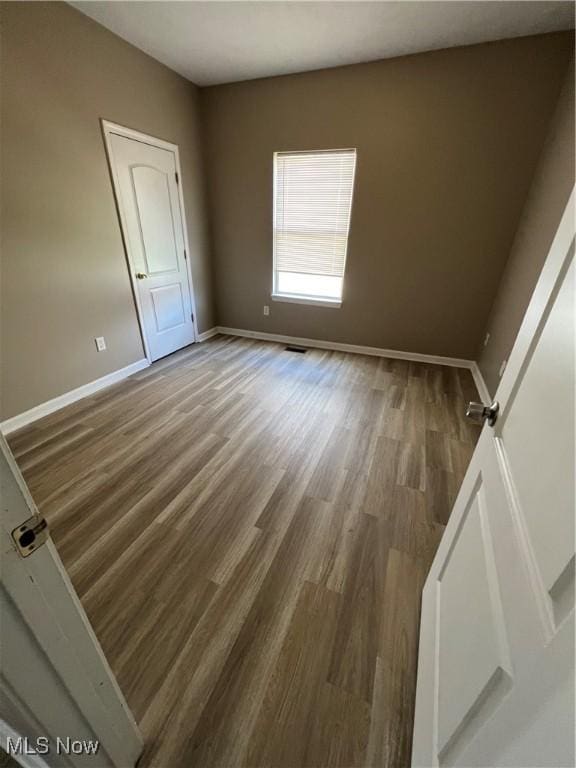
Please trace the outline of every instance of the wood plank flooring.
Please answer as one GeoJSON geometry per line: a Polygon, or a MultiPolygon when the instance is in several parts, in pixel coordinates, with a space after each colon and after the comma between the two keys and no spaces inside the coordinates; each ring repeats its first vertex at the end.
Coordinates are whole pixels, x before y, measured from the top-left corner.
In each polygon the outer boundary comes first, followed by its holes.
{"type": "Polygon", "coordinates": [[[416,674],[420,592],[479,433],[464,417],[466,401],[478,398],[469,370],[319,350],[301,354],[285,351],[282,345],[221,336],[179,352],[111,388],[49,416],[11,437],[10,443],[38,506],[48,519],[56,545],[147,742],[140,767],[301,768],[373,766],[400,768],[409,765],[416,674]]]}

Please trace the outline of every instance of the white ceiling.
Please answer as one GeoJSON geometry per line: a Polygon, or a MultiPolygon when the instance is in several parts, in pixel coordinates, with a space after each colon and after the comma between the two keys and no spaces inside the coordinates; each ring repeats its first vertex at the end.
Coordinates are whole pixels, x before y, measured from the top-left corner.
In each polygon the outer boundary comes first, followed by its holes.
{"type": "Polygon", "coordinates": [[[340,2],[287,2],[283,0],[217,2],[156,2],[93,0],[70,3],[115,33],[198,85],[204,86],[369,61],[430,50],[573,28],[574,6],[573,2],[495,0],[482,3],[475,0],[390,2],[384,0],[340,2]]]}

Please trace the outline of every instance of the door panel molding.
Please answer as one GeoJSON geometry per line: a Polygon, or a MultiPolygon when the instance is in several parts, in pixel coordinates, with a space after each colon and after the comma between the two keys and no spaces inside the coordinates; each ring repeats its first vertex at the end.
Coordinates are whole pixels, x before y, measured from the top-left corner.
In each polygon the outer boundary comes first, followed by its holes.
{"type": "MultiPolygon", "coordinates": [[[[436,602],[435,653],[436,661],[434,695],[435,700],[434,733],[435,753],[440,767],[451,766],[486,721],[493,715],[512,687],[513,677],[512,665],[489,521],[486,509],[482,473],[478,472],[467,504],[436,578],[436,602]],[[444,645],[457,635],[457,627],[443,624],[443,611],[448,614],[453,606],[444,605],[443,594],[445,581],[449,590],[445,599],[450,602],[450,592],[458,591],[470,578],[475,568],[475,590],[464,604],[456,597],[458,621],[463,623],[466,631],[470,636],[467,641],[462,633],[458,638],[458,644],[464,645],[466,654],[469,646],[483,633],[487,635],[482,647],[491,651],[483,660],[476,654],[477,678],[475,689],[467,691],[468,701],[459,703],[464,708],[459,719],[455,720],[453,716],[448,732],[443,724],[443,699],[446,706],[454,706],[453,694],[442,696],[442,680],[446,681],[446,687],[454,687],[451,667],[457,662],[458,648],[450,650],[447,657],[442,652],[440,643],[442,635],[446,635],[444,645]],[[468,619],[463,612],[469,612],[468,619]]],[[[454,674],[459,678],[461,673],[456,669],[454,674]]]]}
{"type": "MultiPolygon", "coordinates": [[[[174,283],[151,289],[151,295],[156,325],[158,333],[169,331],[185,322],[185,314],[184,301],[182,295],[180,283],[174,283]],[[163,306],[163,297],[169,292],[176,296],[178,300],[179,318],[170,317],[163,306]]],[[[171,302],[172,309],[175,302],[171,302]]]]}
{"type": "Polygon", "coordinates": [[[544,637],[547,642],[554,635],[554,620],[550,602],[545,589],[532,545],[531,539],[507,458],[501,439],[497,436],[494,441],[496,459],[508,504],[518,547],[521,556],[528,576],[533,597],[541,620],[544,637]]]}

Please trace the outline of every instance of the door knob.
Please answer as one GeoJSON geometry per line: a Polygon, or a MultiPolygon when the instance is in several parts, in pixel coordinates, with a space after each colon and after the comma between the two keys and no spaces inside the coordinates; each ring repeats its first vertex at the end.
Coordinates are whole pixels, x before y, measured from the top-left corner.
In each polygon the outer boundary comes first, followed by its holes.
{"type": "Polygon", "coordinates": [[[146,273],[138,272],[135,274],[136,278],[140,280],[145,279],[149,276],[146,273]]]}
{"type": "Polygon", "coordinates": [[[498,416],[499,408],[499,404],[497,401],[493,401],[491,405],[487,406],[481,403],[474,402],[470,402],[466,411],[466,417],[476,423],[481,424],[486,420],[490,426],[494,426],[498,416]]]}

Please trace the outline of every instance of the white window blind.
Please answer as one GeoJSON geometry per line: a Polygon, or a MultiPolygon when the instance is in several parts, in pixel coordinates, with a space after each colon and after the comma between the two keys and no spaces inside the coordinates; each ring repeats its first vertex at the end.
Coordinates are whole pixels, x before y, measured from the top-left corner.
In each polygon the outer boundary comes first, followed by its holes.
{"type": "Polygon", "coordinates": [[[275,154],[274,249],[274,294],[336,300],[341,299],[346,257],[356,159],[356,149],[313,152],[280,152],[275,154]]]}

